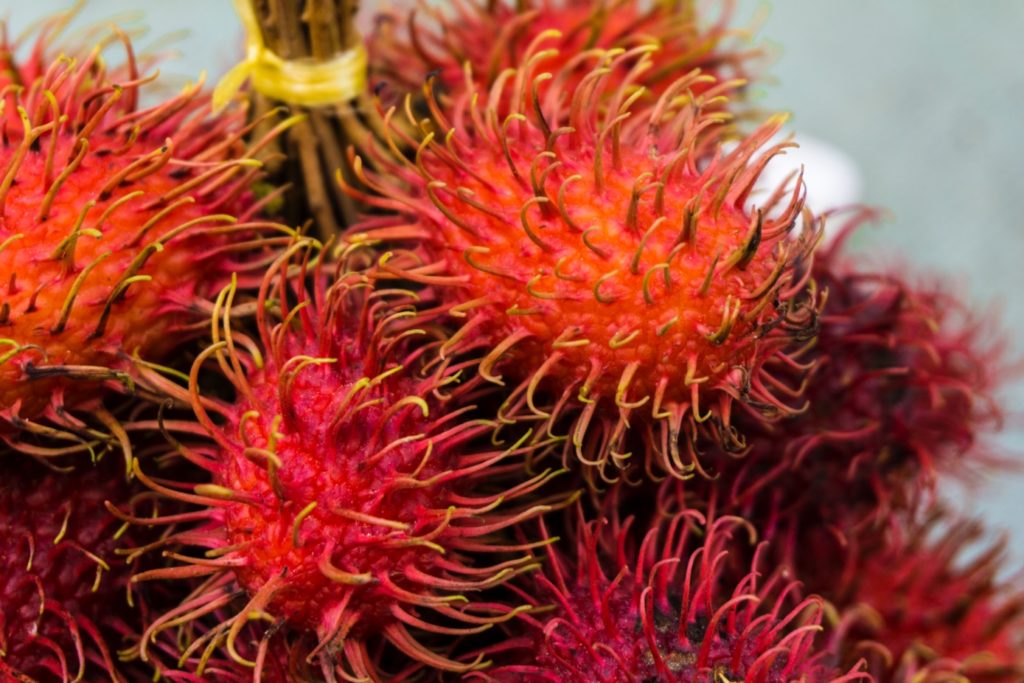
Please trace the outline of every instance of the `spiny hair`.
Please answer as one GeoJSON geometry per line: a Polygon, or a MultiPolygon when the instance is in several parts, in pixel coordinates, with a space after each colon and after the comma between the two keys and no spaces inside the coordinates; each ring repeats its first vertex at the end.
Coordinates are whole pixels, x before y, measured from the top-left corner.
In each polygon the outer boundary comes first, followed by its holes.
{"type": "MultiPolygon", "coordinates": [[[[288,628],[267,629],[265,622],[255,621],[242,629],[235,642],[236,652],[248,662],[255,662],[255,667],[239,662],[217,649],[218,643],[209,643],[205,648],[182,654],[182,639],[187,641],[223,620],[231,618],[234,605],[230,604],[188,624],[187,628],[169,629],[151,636],[145,647],[145,662],[142,656],[141,634],[135,632],[129,639],[130,645],[117,652],[129,674],[140,672],[149,680],[166,680],[178,683],[206,683],[213,681],[228,683],[251,683],[255,681],[319,681],[318,674],[306,659],[309,649],[302,643],[289,642],[285,634],[288,628]]],[[[164,582],[158,586],[151,582],[147,590],[139,591],[141,595],[150,596],[157,595],[156,604],[169,607],[182,598],[178,591],[168,589],[181,587],[178,582],[164,582]]],[[[155,616],[147,612],[144,623],[151,623],[155,616]]]]}
{"type": "Polygon", "coordinates": [[[126,529],[102,507],[106,500],[125,505],[135,492],[113,461],[82,468],[73,476],[45,468],[42,464],[11,453],[0,459],[0,679],[7,681],[57,680],[62,681],[98,680],[103,676],[121,682],[123,670],[111,645],[139,629],[128,584],[134,568],[116,553],[121,544],[145,542],[147,534],[141,529],[126,529]]]}
{"type": "MultiPolygon", "coordinates": [[[[420,121],[406,105],[407,123],[424,134],[392,144],[417,149],[411,162],[388,161],[388,154],[370,154],[380,171],[370,173],[356,156],[354,169],[373,195],[347,190],[387,214],[372,216],[350,230],[349,241],[376,243],[385,253],[379,268],[393,278],[420,283],[429,291],[433,314],[460,325],[445,351],[481,351],[479,375],[494,383],[514,382],[499,413],[502,422],[536,422],[538,434],[563,440],[566,455],[590,464],[609,482],[629,463],[629,434],[643,436],[642,458],[651,475],[688,476],[705,468],[698,457],[702,438],[739,454],[747,447],[732,418],[739,411],[769,422],[802,411],[801,380],[786,385],[778,376],[802,369],[791,356],[815,336],[820,300],[808,279],[820,225],[808,213],[798,236],[792,231],[802,211],[803,185],[799,178],[768,196],[756,210],[749,207],[752,188],[768,161],[791,145],[765,146],[783,122],[776,116],[727,153],[713,131],[726,116],[703,108],[730,89],[722,83],[698,95],[690,89],[700,76],[682,76],[651,106],[640,106],[635,85],[650,63],[644,54],[610,52],[573,93],[551,88],[540,101],[535,86],[544,64],[541,59],[504,74],[489,92],[469,92],[448,111],[428,97],[432,117],[420,121]],[[636,59],[625,78],[611,80],[617,64],[636,59]],[[500,117],[494,102],[510,101],[512,113],[500,117]]],[[[401,127],[391,126],[393,139],[404,136],[401,127]]]]}
{"type": "Polygon", "coordinates": [[[964,680],[980,683],[1010,683],[1024,678],[1024,576],[1018,571],[1009,574],[1005,540],[989,541],[987,530],[978,522],[956,517],[941,507],[933,507],[917,518],[902,516],[878,534],[860,534],[842,570],[813,578],[821,587],[829,587],[842,614],[834,639],[834,646],[847,661],[867,656],[871,673],[879,680],[901,683],[964,680]]]}
{"type": "Polygon", "coordinates": [[[916,509],[933,498],[938,473],[969,482],[982,473],[1006,469],[1009,458],[1000,457],[992,439],[1004,420],[997,397],[1000,387],[1016,370],[1005,352],[1005,335],[943,285],[912,273],[865,269],[847,256],[844,245],[850,233],[876,213],[860,208],[848,217],[836,240],[816,255],[813,275],[817,287],[828,294],[816,342],[795,359],[812,370],[804,395],[808,409],[796,417],[771,424],[748,421],[743,426],[751,449],[743,460],[726,462],[715,482],[687,481],[674,486],[695,504],[715,497],[722,512],[773,521],[765,531],[791,550],[787,561],[796,564],[807,529],[827,529],[837,541],[834,553],[841,553],[847,537],[867,528],[883,526],[893,514],[916,509]]]}
{"type": "MultiPolygon", "coordinates": [[[[417,91],[430,76],[442,97],[456,97],[467,87],[466,70],[468,65],[472,86],[482,91],[491,87],[503,72],[538,58],[547,58],[547,69],[560,80],[557,87],[565,92],[572,92],[605,50],[653,47],[653,67],[640,82],[656,97],[680,75],[698,69],[720,81],[744,82],[759,52],[735,40],[739,32],[730,29],[734,3],[725,2],[718,18],[708,26],[708,16],[700,15],[693,0],[661,0],[651,3],[634,0],[532,0],[512,2],[500,0],[484,3],[458,3],[444,8],[420,2],[410,9],[395,9],[378,13],[369,41],[371,77],[402,92],[417,91]]],[[[617,65],[625,75],[632,63],[625,62],[617,65]]],[[[548,86],[538,80],[537,86],[542,89],[548,86]]],[[[698,91],[707,84],[694,84],[698,91]]]]}
{"type": "MultiPolygon", "coordinates": [[[[328,679],[396,680],[422,669],[462,672],[484,665],[483,659],[463,663],[445,656],[453,641],[515,616],[520,605],[476,600],[473,595],[535,567],[528,545],[502,536],[503,530],[558,506],[566,494],[542,495],[541,488],[559,472],[547,470],[523,476],[523,454],[531,450],[528,430],[518,441],[497,445],[477,440],[493,431],[493,423],[470,415],[482,382],[464,377],[466,365],[441,359],[435,351],[447,338],[414,310],[415,292],[373,286],[373,274],[351,267],[361,250],[345,250],[331,270],[308,240],[289,248],[266,275],[256,302],[257,337],[231,328],[236,289],[229,285],[214,303],[211,346],[194,362],[188,393],[167,383],[166,392],[191,405],[210,443],[176,443],[181,455],[210,474],[212,481],[196,485],[153,480],[136,461],[134,473],[155,490],[198,509],[164,519],[125,517],[142,524],[196,522],[168,535],[165,544],[207,548],[205,556],[172,553],[180,564],[139,574],[135,580],[203,579],[185,602],[150,623],[138,652],[145,660],[149,644],[165,631],[189,622],[195,637],[183,644],[182,660],[222,647],[235,662],[259,669],[271,637],[262,640],[253,659],[243,656],[238,640],[255,614],[271,622],[270,635],[284,625],[307,649],[304,657],[328,679]],[[231,401],[200,395],[200,381],[208,365],[235,389],[231,401]],[[207,615],[231,610],[219,623],[208,624],[207,615]],[[240,608],[228,608],[241,590],[248,598],[240,608]]],[[[176,424],[167,429],[195,433],[196,425],[176,424]]]]}
{"type": "Polygon", "coordinates": [[[750,551],[742,536],[755,540],[752,526],[737,517],[723,517],[708,522],[700,512],[685,510],[654,518],[653,524],[634,526],[632,518],[604,517],[588,521],[581,515],[569,531],[569,544],[546,544],[547,561],[543,572],[523,577],[516,585],[537,612],[525,612],[505,627],[511,632],[494,669],[472,674],[475,679],[494,681],[607,682],[670,681],[736,681],[763,682],[869,680],[857,663],[843,675],[834,666],[823,642],[815,643],[826,609],[819,597],[799,598],[800,587],[781,566],[764,580],[757,567],[765,544],[758,546],[749,565],[750,551]]]}
{"type": "Polygon", "coordinates": [[[115,447],[130,452],[130,444],[103,399],[111,394],[145,390],[135,384],[133,355],[143,362],[159,362],[189,335],[196,311],[237,270],[243,282],[253,283],[275,245],[286,244],[292,230],[256,219],[264,203],[250,191],[263,165],[253,158],[288,120],[248,145],[242,141],[252,127],[241,108],[211,118],[209,102],[199,83],[150,108],[139,107],[140,91],[155,78],[140,75],[134,50],[124,33],[113,34],[125,44],[125,64],[110,70],[101,55],[102,44],[80,56],[44,58],[49,31],[43,30],[22,73],[15,49],[5,43],[0,50],[6,68],[0,80],[0,339],[0,437],[10,447],[42,458],[90,450],[96,458],[115,447]]]}

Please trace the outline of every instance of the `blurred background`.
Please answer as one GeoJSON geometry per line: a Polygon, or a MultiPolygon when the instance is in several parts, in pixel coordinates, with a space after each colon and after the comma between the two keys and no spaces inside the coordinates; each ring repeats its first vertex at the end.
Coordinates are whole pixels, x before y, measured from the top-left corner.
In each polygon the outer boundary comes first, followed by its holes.
{"type": "MultiPolygon", "coordinates": [[[[772,4],[757,0],[737,0],[736,25],[757,27],[756,42],[768,45],[774,57],[769,80],[755,87],[756,101],[767,109],[792,111],[791,129],[812,138],[805,160],[812,197],[816,167],[825,183],[838,179],[841,197],[858,195],[863,202],[888,208],[892,214],[883,224],[861,232],[857,242],[873,260],[893,266],[911,262],[916,270],[938,276],[982,309],[999,308],[1016,352],[1024,355],[1024,213],[1019,203],[1024,197],[1024,64],[1019,41],[1024,29],[1024,3],[1020,0],[787,0],[772,4]]],[[[192,80],[205,68],[212,83],[238,59],[242,42],[230,0],[88,0],[77,24],[111,19],[150,27],[146,41],[174,45],[180,57],[162,68],[165,75],[181,81],[192,80]]],[[[985,516],[992,525],[1012,533],[1012,554],[1024,562],[1024,474],[987,480],[977,491],[946,490],[966,514],[985,516]]],[[[0,16],[8,16],[13,36],[41,16],[70,7],[70,0],[0,0],[0,16]]],[[[1000,439],[1007,448],[1024,451],[1024,430],[1018,419],[1000,439]]],[[[1019,382],[1006,392],[1007,408],[1024,410],[1024,382],[1019,382]]],[[[369,22],[376,2],[364,0],[361,21],[369,22]]]]}

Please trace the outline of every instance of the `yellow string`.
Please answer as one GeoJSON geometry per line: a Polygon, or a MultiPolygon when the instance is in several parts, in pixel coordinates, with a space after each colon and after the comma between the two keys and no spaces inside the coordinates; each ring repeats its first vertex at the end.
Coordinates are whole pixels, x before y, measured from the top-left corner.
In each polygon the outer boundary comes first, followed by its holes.
{"type": "Polygon", "coordinates": [[[216,86],[213,95],[214,111],[221,111],[249,79],[254,90],[270,98],[290,104],[313,107],[334,104],[356,98],[366,90],[367,52],[362,42],[328,60],[305,58],[289,60],[278,56],[264,44],[261,30],[250,0],[233,0],[247,36],[246,59],[231,69],[216,86]]]}

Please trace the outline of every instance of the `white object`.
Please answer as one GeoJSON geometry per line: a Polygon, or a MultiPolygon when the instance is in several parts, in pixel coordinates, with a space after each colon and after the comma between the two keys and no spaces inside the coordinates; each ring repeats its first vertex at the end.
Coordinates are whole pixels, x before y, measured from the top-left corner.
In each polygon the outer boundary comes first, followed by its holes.
{"type": "MultiPolygon", "coordinates": [[[[860,172],[851,157],[835,146],[807,135],[797,133],[793,139],[800,147],[789,149],[774,158],[766,168],[759,181],[759,185],[767,190],[776,188],[794,171],[804,168],[804,179],[807,189],[806,204],[815,215],[836,208],[852,205],[861,201],[863,184],[860,172]]],[[[785,140],[788,134],[781,134],[767,144],[772,144],[785,140]]]]}
{"type": "MultiPolygon", "coordinates": [[[[784,142],[790,137],[799,146],[787,149],[773,158],[762,173],[755,188],[751,204],[756,206],[759,200],[774,191],[789,178],[803,168],[805,185],[807,189],[806,206],[816,215],[834,209],[857,204],[861,201],[863,184],[860,172],[851,157],[835,146],[805,134],[781,132],[766,143],[763,148],[784,142]]],[[[729,152],[734,145],[729,145],[725,150],[729,152]]]]}

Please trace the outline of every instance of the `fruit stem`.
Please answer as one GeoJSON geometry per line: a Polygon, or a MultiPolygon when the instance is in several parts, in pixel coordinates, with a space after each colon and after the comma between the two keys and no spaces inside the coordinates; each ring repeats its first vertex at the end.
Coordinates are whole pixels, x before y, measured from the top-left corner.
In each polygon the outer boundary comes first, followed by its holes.
{"type": "MultiPolygon", "coordinates": [[[[289,106],[293,114],[306,116],[303,120],[291,127],[275,144],[264,150],[261,160],[265,160],[273,182],[278,185],[289,185],[283,204],[285,222],[297,225],[312,219],[320,236],[325,239],[338,233],[356,217],[356,202],[341,192],[331,180],[339,168],[349,184],[358,184],[349,166],[345,152],[349,145],[368,135],[375,122],[363,120],[375,111],[368,93],[352,101],[317,107],[289,106]]],[[[265,46],[283,59],[329,61],[357,45],[362,39],[355,25],[359,0],[250,0],[265,46]]],[[[253,118],[257,118],[283,104],[254,92],[253,118]]],[[[274,123],[268,119],[254,130],[253,138],[257,139],[274,123]]]]}

